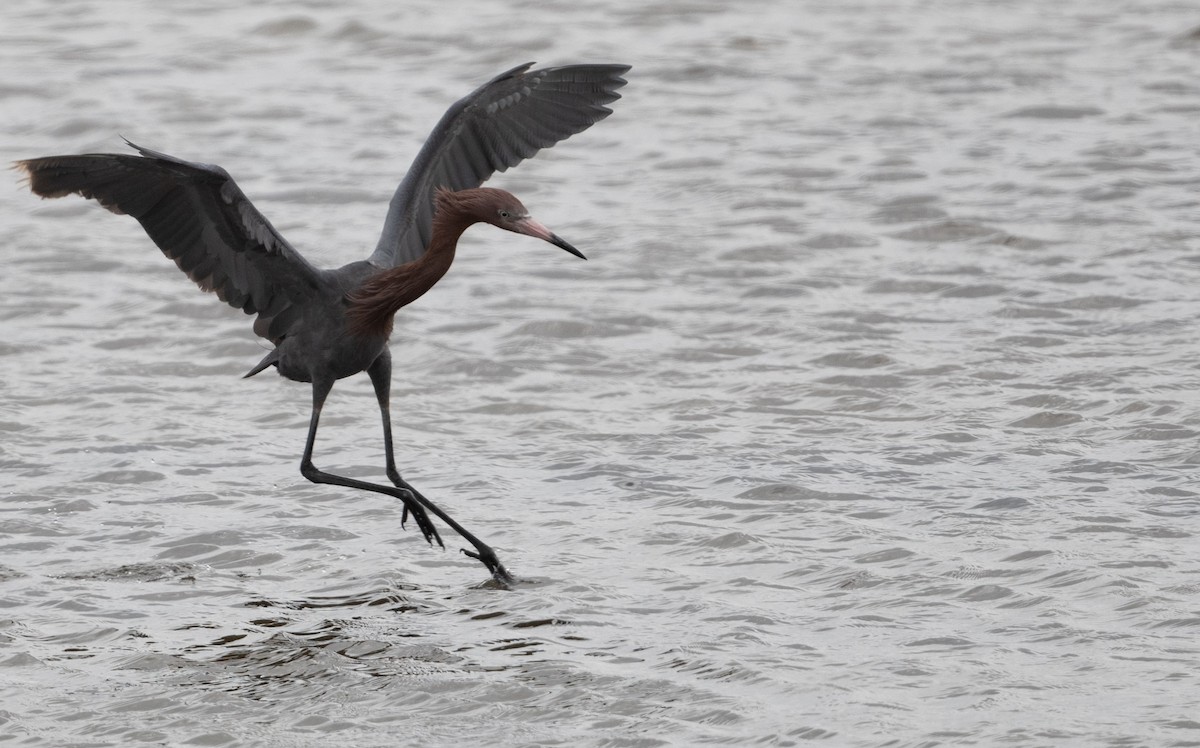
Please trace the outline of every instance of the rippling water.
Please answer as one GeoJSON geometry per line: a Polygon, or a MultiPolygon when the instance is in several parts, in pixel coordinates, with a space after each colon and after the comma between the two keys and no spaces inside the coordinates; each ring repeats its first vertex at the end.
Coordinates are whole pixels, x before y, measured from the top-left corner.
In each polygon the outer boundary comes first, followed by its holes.
{"type": "MultiPolygon", "coordinates": [[[[619,61],[635,65],[614,117],[496,180],[591,258],[589,262],[483,227],[468,234],[452,273],[397,321],[395,415],[404,474],[494,546],[523,583],[510,592],[491,588],[477,562],[427,547],[385,498],[305,482],[297,469],[309,411],[306,385],[241,376],[263,353],[245,317],[195,290],[131,222],[77,199],[40,203],[12,179],[3,197],[0,306],[0,736],[8,745],[803,745],[1200,745],[1200,568],[1197,563],[1200,376],[1195,337],[1200,283],[1200,11],[1185,2],[950,3],[645,0],[454,5],[414,2],[214,3],[179,11],[160,3],[9,0],[0,12],[0,159],[122,148],[118,137],[229,169],[262,211],[317,265],[361,259],[374,244],[392,188],[445,106],[493,74],[519,62],[619,61]]],[[[334,389],[318,446],[319,464],[361,477],[383,478],[374,395],[362,376],[334,389]]]]}

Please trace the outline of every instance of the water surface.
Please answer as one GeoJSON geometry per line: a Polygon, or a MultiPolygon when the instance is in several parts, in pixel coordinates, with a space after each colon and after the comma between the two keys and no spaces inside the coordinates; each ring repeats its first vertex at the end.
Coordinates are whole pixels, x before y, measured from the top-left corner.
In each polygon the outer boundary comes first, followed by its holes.
{"type": "MultiPolygon", "coordinates": [[[[480,227],[467,234],[451,274],[396,321],[394,415],[405,476],[496,548],[523,584],[497,591],[475,561],[428,548],[385,497],[306,483],[297,468],[308,417],[308,388],[267,376],[239,379],[263,354],[246,317],[196,290],[129,221],[77,199],[41,203],[12,179],[3,195],[0,318],[0,736],[11,745],[393,746],[928,745],[1200,745],[1200,569],[1197,564],[1200,379],[1195,337],[1200,283],[1199,16],[1191,5],[1166,1],[985,4],[632,1],[600,3],[209,3],[179,11],[160,4],[10,1],[0,12],[0,159],[123,148],[119,138],[227,168],[270,220],[316,265],[337,265],[369,254],[396,182],[447,105],[498,71],[522,62],[618,61],[635,65],[614,117],[495,180],[591,258],[584,264],[539,243],[480,227]]],[[[378,416],[367,379],[340,382],[325,411],[317,464],[366,479],[383,480],[378,416]]]]}

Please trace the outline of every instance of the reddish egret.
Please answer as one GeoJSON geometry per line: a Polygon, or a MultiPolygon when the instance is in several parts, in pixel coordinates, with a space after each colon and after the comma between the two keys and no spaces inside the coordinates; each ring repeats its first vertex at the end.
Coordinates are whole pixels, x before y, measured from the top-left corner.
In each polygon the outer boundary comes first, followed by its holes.
{"type": "Polygon", "coordinates": [[[312,384],[312,412],[300,470],[307,480],[383,493],[403,501],[402,527],[411,512],[426,541],[445,547],[428,513],[438,516],[475,548],[463,553],[484,563],[496,579],[507,584],[513,579],[492,550],[404,480],[395,465],[389,407],[391,359],[387,343],[396,311],[425,293],[446,273],[453,259],[457,240],[470,225],[481,222],[542,239],[582,258],[582,254],[532,218],[514,195],[479,186],[495,172],[504,170],[607,117],[628,65],[578,65],[530,70],[532,62],[501,74],[453,105],[438,123],[392,198],[382,234],[370,258],[326,271],[312,266],[259,213],[225,170],[213,165],[189,162],[128,143],[141,154],[89,154],[46,157],[17,162],[28,176],[32,191],[45,198],[75,194],[98,201],[105,209],[136,218],[156,245],[204,290],[248,314],[257,315],[253,330],[276,346],[246,376],[274,366],[282,377],[312,384]],[[393,487],[330,474],[315,467],[312,455],[321,409],[335,381],[365,371],[372,381],[382,416],[386,473],[393,487]]]}

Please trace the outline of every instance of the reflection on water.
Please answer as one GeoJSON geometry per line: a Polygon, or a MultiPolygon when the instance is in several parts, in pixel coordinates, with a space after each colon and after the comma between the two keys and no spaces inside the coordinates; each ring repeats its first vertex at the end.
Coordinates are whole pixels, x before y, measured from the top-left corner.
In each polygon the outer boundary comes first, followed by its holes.
{"type": "MultiPolygon", "coordinates": [[[[800,745],[1139,745],[1195,742],[1196,584],[1192,570],[1200,380],[1195,360],[1199,169],[1195,146],[1197,18],[1169,2],[988,6],[649,3],[454,8],[363,2],[333,5],[220,5],[181,11],[141,5],[9,3],[0,32],[3,158],[121,148],[119,137],[229,169],[270,220],[315,264],[329,267],[367,256],[401,172],[445,107],[483,79],[520,62],[622,61],[635,65],[612,119],[496,179],[591,258],[579,264],[484,228],[467,234],[451,274],[396,321],[394,413],[404,475],[499,550],[522,584],[497,591],[474,560],[427,547],[386,498],[306,483],[297,471],[310,396],[302,384],[238,377],[263,354],[246,318],[200,293],[148,243],[137,224],[74,199],[41,203],[16,186],[8,195],[0,292],[0,459],[8,487],[0,496],[0,736],[24,745],[800,745]]],[[[373,394],[364,377],[334,389],[318,447],[328,467],[379,480],[382,451],[373,394]]]]}

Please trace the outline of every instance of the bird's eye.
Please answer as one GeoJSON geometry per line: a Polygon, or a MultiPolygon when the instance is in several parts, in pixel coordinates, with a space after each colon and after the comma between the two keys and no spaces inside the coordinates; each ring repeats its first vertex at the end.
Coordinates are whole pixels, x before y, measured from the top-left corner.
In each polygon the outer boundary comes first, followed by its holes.
{"type": "Polygon", "coordinates": [[[511,216],[510,212],[507,210],[501,210],[500,209],[499,214],[501,218],[506,219],[510,218],[511,216]]]}

